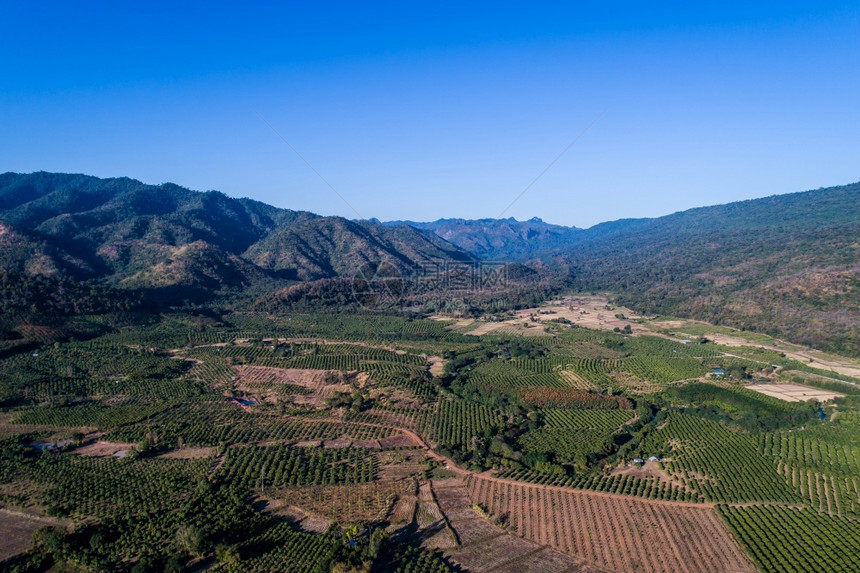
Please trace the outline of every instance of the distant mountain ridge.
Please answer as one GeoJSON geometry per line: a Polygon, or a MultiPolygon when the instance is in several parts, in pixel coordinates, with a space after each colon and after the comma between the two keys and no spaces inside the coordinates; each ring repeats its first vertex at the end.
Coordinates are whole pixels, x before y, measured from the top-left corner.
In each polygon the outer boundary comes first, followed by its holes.
{"type": "Polygon", "coordinates": [[[430,233],[405,226],[392,228],[377,224],[278,208],[248,199],[233,199],[217,191],[197,192],[173,184],[149,185],[127,178],[101,179],[83,175],[40,173],[27,174],[0,174],[0,268],[33,274],[59,274],[104,279],[119,286],[139,288],[165,288],[179,285],[211,289],[229,286],[239,287],[265,277],[305,281],[351,274],[363,263],[386,260],[404,270],[432,259],[473,260],[472,256],[430,233]]]}
{"type": "Polygon", "coordinates": [[[817,347],[860,356],[860,182],[855,184],[693,209],[654,219],[638,221],[631,229],[598,236],[602,224],[585,231],[593,235],[552,254],[569,266],[574,286],[584,290],[609,290],[618,293],[618,301],[644,312],[691,317],[768,333],[817,347]]]}
{"type": "Polygon", "coordinates": [[[688,210],[657,218],[611,221],[585,229],[548,224],[536,218],[527,221],[443,219],[429,223],[357,221],[277,208],[249,199],[234,199],[216,191],[196,192],[173,184],[147,185],[129,178],[101,179],[89,176],[43,173],[0,175],[0,270],[20,276],[91,278],[122,289],[203,293],[254,288],[261,294],[297,282],[350,277],[367,262],[388,261],[404,273],[433,260],[474,261],[478,259],[511,262],[510,271],[528,284],[563,284],[585,291],[615,292],[618,301],[643,312],[684,316],[766,332],[822,348],[860,356],[860,183],[688,210]]]}
{"type": "Polygon", "coordinates": [[[546,223],[539,218],[535,217],[526,221],[518,221],[514,218],[469,220],[456,218],[448,219],[441,219],[431,222],[395,221],[382,223],[391,226],[405,224],[415,228],[430,231],[449,242],[485,260],[522,261],[527,260],[540,252],[562,247],[575,241],[581,229],[546,223]]]}
{"type": "Polygon", "coordinates": [[[540,221],[443,219],[426,223],[406,222],[413,227],[429,230],[481,258],[523,261],[536,257],[569,275],[570,286],[586,291],[612,291],[619,302],[643,312],[684,316],[765,332],[814,346],[860,356],[860,183],[842,186],[780,195],[726,204],[692,209],[657,218],[620,220],[602,223],[586,229],[548,225],[540,221]]]}

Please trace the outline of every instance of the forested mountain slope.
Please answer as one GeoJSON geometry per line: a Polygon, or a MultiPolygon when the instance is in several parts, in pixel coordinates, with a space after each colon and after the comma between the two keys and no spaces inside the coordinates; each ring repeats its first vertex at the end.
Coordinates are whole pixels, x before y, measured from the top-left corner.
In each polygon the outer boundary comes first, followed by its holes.
{"type": "Polygon", "coordinates": [[[264,277],[301,280],[350,275],[364,262],[386,260],[405,269],[431,259],[471,260],[471,256],[431,234],[405,226],[389,228],[372,222],[358,222],[272,207],[250,199],[234,199],[218,192],[195,192],[172,184],[148,185],[129,178],[102,179],[81,175],[43,173],[23,174],[7,173],[0,176],[0,261],[3,269],[30,275],[65,274],[81,278],[100,278],[128,288],[165,288],[179,285],[211,289],[244,286],[264,277]]]}
{"type": "Polygon", "coordinates": [[[513,218],[468,220],[464,219],[441,219],[431,222],[395,221],[383,223],[392,226],[406,224],[412,227],[433,232],[440,237],[482,259],[501,261],[522,261],[532,257],[535,253],[564,247],[580,239],[582,230],[576,228],[550,224],[536,217],[526,221],[518,221],[513,218]]]}
{"type": "Polygon", "coordinates": [[[854,354],[860,353],[860,184],[849,185],[690,210],[651,220],[637,222],[635,228],[608,236],[600,234],[600,225],[582,233],[594,233],[596,238],[581,241],[561,251],[560,259],[571,265],[575,285],[581,289],[617,291],[619,302],[646,312],[688,316],[753,330],[764,331],[818,347],[854,354]]]}
{"type": "Polygon", "coordinates": [[[109,178],[43,173],[0,175],[0,270],[21,277],[96,279],[111,287],[158,293],[162,298],[183,300],[254,286],[259,296],[297,281],[350,277],[366,262],[387,261],[404,271],[433,260],[545,261],[524,268],[536,283],[550,276],[554,285],[568,281],[575,289],[615,291],[619,302],[645,312],[687,316],[774,334],[798,342],[853,355],[860,353],[860,183],[690,210],[658,218],[618,220],[583,229],[546,224],[542,221],[444,219],[431,223],[386,223],[358,221],[281,209],[248,199],[234,199],[213,191],[201,193],[170,184],[149,185],[127,178],[109,178]]]}

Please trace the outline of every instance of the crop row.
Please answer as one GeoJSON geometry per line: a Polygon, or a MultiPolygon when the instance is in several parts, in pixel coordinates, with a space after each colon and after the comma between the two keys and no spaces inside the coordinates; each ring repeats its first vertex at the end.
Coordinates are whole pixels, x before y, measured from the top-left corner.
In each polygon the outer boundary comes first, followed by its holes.
{"type": "Polygon", "coordinates": [[[600,430],[609,431],[616,429],[633,417],[633,412],[618,410],[589,410],[557,409],[547,409],[542,411],[547,426],[555,428],[600,430]]]}
{"type": "Polygon", "coordinates": [[[238,548],[241,553],[253,555],[241,562],[243,571],[255,572],[288,571],[298,573],[312,573],[332,546],[333,540],[327,536],[317,535],[296,531],[293,525],[288,523],[279,523],[265,529],[263,533],[242,541],[238,548]]]}
{"type": "Polygon", "coordinates": [[[391,429],[336,422],[315,421],[296,419],[281,419],[246,413],[236,405],[223,402],[202,402],[181,404],[153,416],[144,422],[118,428],[109,435],[110,439],[135,442],[149,439],[160,445],[175,445],[181,439],[184,444],[198,446],[214,446],[222,444],[253,443],[270,440],[288,442],[304,440],[322,440],[333,439],[346,435],[355,440],[371,440],[386,437],[394,433],[391,429]]]}
{"type": "Polygon", "coordinates": [[[840,476],[860,476],[860,447],[835,443],[796,431],[762,435],[759,440],[761,452],[765,455],[772,456],[798,467],[840,476]]]}
{"type": "Polygon", "coordinates": [[[860,570],[860,530],[856,522],[822,515],[812,511],[776,506],[763,506],[743,507],[719,506],[719,511],[737,537],[747,549],[760,569],[765,572],[837,571],[852,572],[860,570]]]}
{"type": "Polygon", "coordinates": [[[88,427],[102,429],[108,429],[140,421],[162,412],[169,407],[167,403],[144,405],[109,405],[93,402],[88,402],[83,404],[67,405],[46,405],[28,409],[16,418],[15,422],[19,424],[25,424],[70,427],[88,427]]]}
{"type": "Polygon", "coordinates": [[[498,477],[542,485],[558,486],[653,499],[690,502],[699,502],[704,500],[700,496],[673,483],[653,476],[637,477],[626,475],[609,475],[599,472],[579,474],[572,476],[568,476],[536,472],[528,469],[517,469],[501,471],[498,477]]]}
{"type": "Polygon", "coordinates": [[[433,418],[433,425],[432,432],[436,442],[449,445],[469,445],[474,437],[479,436],[490,430],[502,426],[503,418],[499,412],[489,407],[460,400],[444,400],[439,403],[436,414],[433,418]]]}
{"type": "Polygon", "coordinates": [[[666,462],[667,469],[681,479],[687,486],[703,496],[709,501],[726,502],[766,501],[788,503],[798,503],[800,499],[795,492],[791,491],[776,470],[776,464],[769,458],[761,454],[754,437],[727,428],[716,422],[699,418],[686,414],[677,413],[670,416],[667,423],[659,430],[651,432],[640,446],[642,452],[670,457],[671,461],[666,462]]]}
{"type": "Polygon", "coordinates": [[[632,404],[628,399],[620,396],[613,396],[587,392],[571,388],[557,388],[538,386],[534,387],[523,387],[518,394],[518,398],[525,403],[544,408],[567,408],[613,410],[632,410],[632,404]]]}
{"type": "Polygon", "coordinates": [[[603,430],[566,429],[551,427],[529,431],[519,438],[518,444],[527,452],[531,452],[553,454],[559,462],[572,462],[590,455],[604,455],[611,452],[613,445],[611,435],[603,430]]]}
{"type": "Polygon", "coordinates": [[[857,476],[845,477],[837,477],[780,463],[778,469],[779,473],[784,476],[788,484],[798,491],[811,508],[822,513],[855,519],[860,519],[860,480],[857,476]]]}
{"type": "Polygon", "coordinates": [[[198,480],[204,477],[210,459],[178,460],[157,459],[119,460],[112,458],[94,458],[64,454],[45,454],[37,458],[3,462],[14,464],[17,479],[26,478],[29,482],[43,485],[34,489],[40,499],[55,515],[104,516],[168,510],[174,508],[192,491],[198,480]]]}
{"type": "Polygon", "coordinates": [[[225,454],[224,461],[216,473],[216,478],[245,489],[264,487],[275,487],[343,483],[357,483],[371,481],[375,476],[374,460],[367,450],[356,448],[333,448],[329,449],[287,446],[281,444],[268,446],[236,446],[229,448],[225,454]]]}

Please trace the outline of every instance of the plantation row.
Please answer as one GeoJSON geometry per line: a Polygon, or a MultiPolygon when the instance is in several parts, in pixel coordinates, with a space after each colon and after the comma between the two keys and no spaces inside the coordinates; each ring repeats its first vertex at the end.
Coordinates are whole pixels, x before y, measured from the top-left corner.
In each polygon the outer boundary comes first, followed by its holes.
{"type": "Polygon", "coordinates": [[[64,406],[40,406],[26,410],[15,419],[15,423],[24,424],[66,427],[86,427],[104,429],[108,429],[137,422],[155,415],[167,409],[169,405],[165,403],[145,405],[105,405],[93,402],[64,406]]]}
{"type": "Polygon", "coordinates": [[[219,468],[214,477],[245,489],[271,487],[369,482],[376,477],[373,457],[367,450],[358,448],[339,448],[327,449],[274,445],[272,446],[235,446],[226,450],[223,463],[219,468]]]}
{"type": "Polygon", "coordinates": [[[640,451],[671,457],[671,461],[667,462],[667,469],[681,479],[687,486],[703,496],[707,501],[728,503],[752,501],[790,503],[799,503],[798,495],[787,487],[785,481],[776,471],[776,464],[761,454],[754,437],[728,429],[717,423],[685,414],[675,413],[670,416],[664,428],[650,433],[640,446],[640,451]]]}
{"type": "Polygon", "coordinates": [[[760,569],[765,572],[790,572],[813,571],[854,572],[860,569],[860,530],[856,522],[825,516],[812,511],[773,506],[735,507],[719,505],[719,511],[737,537],[747,549],[760,569]]]}
{"type": "Polygon", "coordinates": [[[571,388],[525,387],[518,392],[518,398],[525,403],[542,408],[567,408],[601,410],[632,410],[632,403],[625,397],[597,394],[571,388]]]}
{"type": "Polygon", "coordinates": [[[434,414],[436,405],[434,404],[429,407],[420,409],[416,408],[401,408],[377,406],[369,410],[361,412],[357,414],[350,414],[348,418],[349,422],[354,423],[365,423],[385,425],[398,428],[404,428],[413,430],[418,429],[422,431],[426,431],[428,424],[428,419],[434,414]]]}
{"type": "MultiPolygon", "coordinates": [[[[835,412],[831,423],[810,426],[802,430],[805,437],[823,440],[829,443],[841,446],[846,446],[852,448],[860,448],[860,435],[857,431],[858,426],[860,426],[860,411],[844,410],[835,412]]],[[[859,401],[856,405],[860,405],[859,401]]]]}
{"type": "Polygon", "coordinates": [[[658,356],[645,355],[619,359],[579,358],[571,358],[559,356],[529,360],[514,360],[513,365],[519,369],[539,373],[548,373],[561,370],[569,370],[596,384],[611,384],[614,380],[611,374],[615,372],[626,372],[640,379],[655,382],[668,382],[676,380],[692,378],[704,375],[708,370],[699,359],[685,356],[662,357],[658,356]]]}
{"type": "MultiPolygon", "coordinates": [[[[203,415],[194,416],[195,411],[180,407],[156,417],[146,423],[132,425],[120,428],[108,435],[111,440],[139,442],[154,436],[158,445],[174,446],[181,440],[187,446],[216,446],[222,444],[256,443],[266,441],[294,442],[304,440],[330,440],[346,435],[355,440],[374,440],[392,435],[395,430],[353,424],[332,422],[316,422],[293,419],[280,420],[261,416],[236,417],[226,425],[214,425],[203,415]],[[186,412],[192,415],[187,418],[180,415],[186,412]]],[[[233,409],[240,410],[237,406],[229,404],[233,409]]]]}
{"type": "Polygon", "coordinates": [[[437,411],[432,420],[432,435],[435,441],[440,444],[455,445],[469,445],[474,437],[501,426],[503,422],[503,417],[499,412],[488,407],[459,400],[443,400],[438,403],[437,411]]]}
{"type": "Polygon", "coordinates": [[[99,378],[120,378],[126,376],[141,378],[168,378],[180,376],[191,365],[151,350],[117,345],[105,345],[97,346],[86,343],[72,343],[42,349],[36,352],[20,354],[4,361],[4,368],[10,377],[19,377],[26,382],[38,377],[74,377],[84,375],[99,378]]]}
{"type": "MultiPolygon", "coordinates": [[[[246,553],[254,556],[241,562],[242,571],[255,572],[288,571],[292,573],[310,573],[319,569],[317,565],[338,541],[327,535],[315,535],[295,531],[291,525],[286,523],[280,523],[266,529],[262,534],[242,542],[238,547],[240,553],[246,553]]],[[[441,557],[427,550],[403,544],[398,544],[383,555],[380,569],[392,573],[446,573],[451,570],[441,557]]]]}
{"type": "Polygon", "coordinates": [[[518,443],[524,451],[551,454],[560,462],[574,462],[581,458],[583,465],[585,456],[594,455],[602,456],[611,452],[613,447],[611,435],[602,430],[567,429],[549,427],[530,431],[520,437],[518,443]]]}
{"type": "Polygon", "coordinates": [[[385,361],[394,363],[419,365],[424,363],[423,358],[415,354],[399,353],[383,348],[360,344],[309,342],[279,342],[275,340],[263,340],[258,338],[243,342],[231,341],[227,344],[195,346],[188,347],[185,352],[199,356],[212,355],[238,357],[251,361],[268,358],[293,359],[314,356],[343,356],[356,357],[363,360],[385,361]]]}
{"type": "Polygon", "coordinates": [[[122,460],[47,453],[34,455],[26,451],[11,457],[7,452],[3,460],[3,470],[0,474],[0,484],[23,479],[38,486],[31,490],[54,515],[95,516],[101,517],[169,510],[184,502],[199,480],[205,477],[210,459],[186,460],[150,459],[122,460]]]}
{"type": "Polygon", "coordinates": [[[558,409],[546,409],[542,411],[545,418],[546,425],[552,428],[601,430],[609,432],[618,428],[633,418],[634,414],[628,411],[616,410],[580,410],[558,409]]]}
{"type": "Polygon", "coordinates": [[[519,376],[512,374],[501,376],[494,376],[482,374],[469,376],[469,383],[482,390],[502,391],[501,392],[513,390],[515,391],[521,388],[534,386],[564,388],[568,385],[558,373],[547,373],[543,374],[530,374],[519,376]]]}
{"type": "Polygon", "coordinates": [[[653,476],[637,477],[626,475],[609,475],[598,472],[580,474],[569,476],[536,472],[528,469],[518,469],[514,470],[503,470],[497,477],[537,484],[625,495],[644,498],[669,501],[698,502],[704,501],[701,497],[672,483],[653,476]]]}
{"type": "Polygon", "coordinates": [[[780,462],[778,469],[779,473],[785,477],[787,483],[795,489],[811,508],[822,513],[855,519],[860,519],[860,477],[835,477],[831,475],[818,473],[789,465],[785,465],[780,462]]]}
{"type": "Polygon", "coordinates": [[[185,376],[187,379],[205,383],[213,387],[223,387],[228,386],[231,382],[235,373],[230,367],[226,365],[226,361],[222,360],[218,360],[214,357],[209,357],[204,361],[194,363],[185,376]]]}
{"type": "Polygon", "coordinates": [[[775,434],[765,434],[760,437],[760,449],[764,455],[772,456],[803,469],[807,469],[838,476],[860,476],[860,447],[832,443],[828,440],[812,437],[802,432],[783,432],[775,434]]]}
{"type": "Polygon", "coordinates": [[[315,514],[334,520],[350,522],[376,522],[384,519],[399,496],[415,494],[416,484],[413,480],[381,481],[348,485],[334,485],[295,487],[279,490],[276,495],[287,504],[302,507],[315,514]]]}
{"type": "Polygon", "coordinates": [[[501,483],[476,476],[468,478],[471,497],[491,514],[505,516],[508,527],[522,537],[572,554],[604,570],[629,572],[640,571],[752,571],[748,559],[713,509],[651,502],[635,498],[599,496],[583,491],[541,488],[526,484],[501,483]]]}
{"type": "Polygon", "coordinates": [[[619,370],[630,373],[640,379],[658,383],[665,383],[680,380],[694,378],[704,375],[708,370],[698,358],[678,355],[674,357],[663,357],[644,354],[640,356],[622,359],[619,370]]]}
{"type": "Polygon", "coordinates": [[[58,397],[80,397],[122,395],[143,396],[161,400],[178,399],[199,395],[208,391],[207,385],[180,380],[191,367],[191,362],[172,359],[147,350],[136,350],[118,346],[110,346],[98,351],[91,350],[83,344],[75,343],[18,355],[4,361],[4,375],[0,381],[0,394],[18,395],[27,400],[40,402],[58,397]]]}
{"type": "Polygon", "coordinates": [[[79,397],[137,396],[149,398],[153,400],[176,400],[197,397],[210,392],[209,385],[200,382],[178,379],[160,379],[154,380],[130,378],[108,379],[78,378],[50,378],[29,384],[21,394],[27,399],[39,402],[52,401],[59,397],[79,397]]]}
{"type": "Polygon", "coordinates": [[[236,339],[289,338],[312,338],[380,343],[399,341],[414,341],[433,340],[451,343],[465,343],[474,342],[475,338],[461,335],[446,330],[445,323],[432,320],[411,320],[396,316],[333,314],[290,314],[286,316],[270,316],[233,314],[228,318],[231,324],[203,330],[198,323],[166,320],[154,326],[125,329],[103,336],[102,341],[117,344],[141,345],[153,347],[166,346],[179,347],[190,343],[195,345],[224,343],[236,339]]]}
{"type": "Polygon", "coordinates": [[[553,369],[545,369],[531,368],[532,364],[543,359],[531,360],[525,360],[521,359],[511,360],[507,360],[499,358],[495,358],[479,365],[470,372],[469,377],[479,379],[494,378],[513,379],[530,376],[537,374],[547,374],[556,375],[553,369]]]}
{"type": "Polygon", "coordinates": [[[672,357],[676,355],[699,358],[707,358],[720,356],[724,347],[720,347],[713,344],[700,344],[696,343],[684,344],[679,341],[675,341],[660,337],[652,336],[639,336],[625,342],[625,347],[630,348],[637,356],[672,357]]]}
{"type": "Polygon", "coordinates": [[[280,523],[268,528],[261,534],[243,541],[238,545],[239,552],[254,555],[249,559],[243,560],[242,566],[245,571],[254,572],[287,571],[299,573],[312,573],[316,568],[316,564],[322,560],[331,547],[334,540],[326,536],[297,532],[290,523],[280,523]]]}
{"type": "Polygon", "coordinates": [[[430,400],[435,394],[432,384],[423,377],[419,377],[387,374],[372,373],[372,381],[381,386],[401,387],[407,389],[415,396],[423,400],[430,400]]]}

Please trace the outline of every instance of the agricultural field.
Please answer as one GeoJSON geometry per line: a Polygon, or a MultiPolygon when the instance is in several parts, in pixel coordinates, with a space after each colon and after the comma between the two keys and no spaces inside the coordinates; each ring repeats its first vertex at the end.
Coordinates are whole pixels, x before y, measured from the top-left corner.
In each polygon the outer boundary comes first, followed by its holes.
{"type": "Polygon", "coordinates": [[[367,315],[223,313],[216,318],[177,313],[82,340],[46,338],[44,345],[0,357],[0,507],[8,533],[0,570],[41,571],[64,566],[85,570],[331,571],[348,566],[371,571],[811,571],[824,561],[833,572],[860,568],[854,545],[860,514],[860,388],[852,376],[794,360],[770,348],[673,337],[673,324],[571,299],[567,303],[521,312],[507,321],[367,315]],[[802,379],[804,400],[787,400],[775,390],[797,391],[802,379]]]}
{"type": "Polygon", "coordinates": [[[675,502],[652,502],[617,496],[478,477],[469,478],[470,496],[490,514],[497,516],[510,530],[527,539],[582,558],[603,568],[614,571],[755,571],[752,562],[713,508],[675,502]],[[619,544],[627,551],[617,551],[619,544]]]}
{"type": "Polygon", "coordinates": [[[812,401],[825,402],[835,398],[844,397],[845,395],[837,392],[829,391],[796,384],[752,384],[745,387],[768,396],[770,396],[791,402],[802,401],[812,401]]]}

